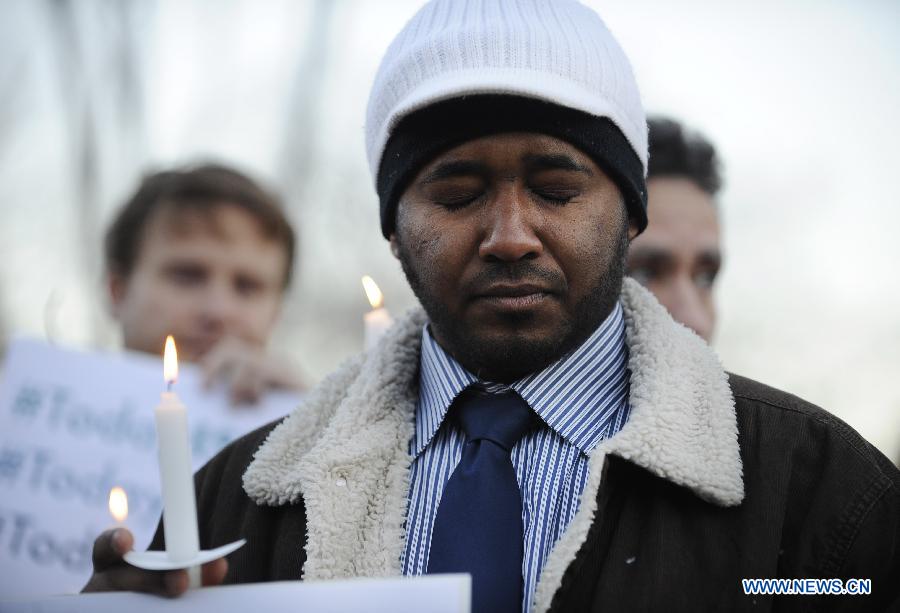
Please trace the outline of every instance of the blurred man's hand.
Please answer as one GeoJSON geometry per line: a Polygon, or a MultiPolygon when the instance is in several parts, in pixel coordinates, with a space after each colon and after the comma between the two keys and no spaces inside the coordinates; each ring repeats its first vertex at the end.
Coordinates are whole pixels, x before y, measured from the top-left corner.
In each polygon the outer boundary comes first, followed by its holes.
{"type": "MultiPolygon", "coordinates": [[[[188,574],[186,570],[163,571],[146,571],[127,564],[122,557],[133,548],[133,536],[127,529],[117,528],[102,533],[95,541],[93,551],[93,574],[81,592],[127,591],[151,593],[163,596],[172,597],[178,596],[188,589],[188,574]]],[[[228,565],[224,557],[202,565],[202,585],[209,586],[221,584],[227,572],[228,565]]]]}
{"type": "Polygon", "coordinates": [[[208,387],[217,379],[225,380],[229,388],[229,395],[234,404],[257,402],[271,388],[299,391],[304,388],[301,378],[291,363],[285,358],[268,353],[264,348],[235,337],[224,337],[198,361],[204,372],[205,382],[208,387]]]}

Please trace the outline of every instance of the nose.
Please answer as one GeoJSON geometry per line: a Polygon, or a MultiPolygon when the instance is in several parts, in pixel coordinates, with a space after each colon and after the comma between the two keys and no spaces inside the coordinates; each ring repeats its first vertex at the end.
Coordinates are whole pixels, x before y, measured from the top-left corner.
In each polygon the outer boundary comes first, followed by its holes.
{"type": "Polygon", "coordinates": [[[701,337],[709,343],[712,336],[715,319],[714,307],[711,301],[711,296],[701,295],[701,291],[688,275],[679,275],[672,283],[666,294],[666,299],[662,302],[669,311],[674,319],[695,331],[701,337]]]}
{"type": "Polygon", "coordinates": [[[201,310],[201,325],[208,331],[221,332],[227,330],[236,315],[237,309],[237,303],[234,293],[224,280],[216,280],[208,285],[202,299],[201,310]]]}
{"type": "Polygon", "coordinates": [[[521,188],[515,185],[505,185],[500,188],[497,194],[484,209],[484,237],[479,246],[479,255],[482,259],[490,261],[515,262],[520,260],[537,258],[543,252],[543,244],[535,229],[534,211],[530,209],[528,198],[521,188]]]}

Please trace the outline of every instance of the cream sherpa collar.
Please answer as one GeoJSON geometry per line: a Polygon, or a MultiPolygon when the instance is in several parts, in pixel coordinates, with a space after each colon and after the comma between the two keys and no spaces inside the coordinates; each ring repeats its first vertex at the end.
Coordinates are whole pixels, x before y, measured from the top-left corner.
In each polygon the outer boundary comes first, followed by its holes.
{"type": "MultiPolygon", "coordinates": [[[[398,575],[405,536],[404,526],[409,479],[409,448],[418,389],[419,344],[426,315],[418,308],[410,312],[394,326],[378,349],[349,361],[310,393],[306,402],[273,430],[244,474],[244,491],[260,505],[281,505],[303,498],[307,514],[307,559],[302,576],[307,579],[398,575]]],[[[542,574],[536,595],[535,611],[546,611],[567,567],[585,539],[594,516],[605,456],[613,453],[661,477],[688,488],[710,502],[724,506],[738,505],[743,498],[743,483],[733,399],[726,375],[713,351],[692,332],[676,323],[649,293],[632,280],[625,279],[621,299],[625,315],[631,377],[631,416],[619,434],[595,448],[590,461],[590,474],[579,511],[552,552],[542,574]]]]}

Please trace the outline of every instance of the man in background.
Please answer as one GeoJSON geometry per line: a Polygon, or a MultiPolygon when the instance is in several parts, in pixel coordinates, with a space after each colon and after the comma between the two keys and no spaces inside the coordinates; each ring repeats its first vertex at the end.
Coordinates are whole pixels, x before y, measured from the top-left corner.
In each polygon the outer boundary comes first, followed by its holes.
{"type": "Polygon", "coordinates": [[[282,357],[273,355],[265,348],[281,311],[284,294],[291,281],[296,237],[276,198],[245,175],[222,165],[202,165],[157,172],[146,176],[112,222],[105,237],[105,259],[111,312],[121,326],[125,348],[160,355],[167,335],[174,335],[180,358],[201,365],[208,382],[224,378],[234,402],[255,402],[268,388],[301,389],[299,373],[282,357]]]}
{"type": "Polygon", "coordinates": [[[671,314],[675,320],[689,327],[709,343],[714,331],[716,315],[713,287],[721,265],[720,226],[715,198],[721,186],[720,163],[713,145],[696,133],[689,133],[679,122],[666,118],[649,119],[648,215],[650,222],[646,230],[631,243],[627,263],[628,274],[648,288],[671,314]]]}

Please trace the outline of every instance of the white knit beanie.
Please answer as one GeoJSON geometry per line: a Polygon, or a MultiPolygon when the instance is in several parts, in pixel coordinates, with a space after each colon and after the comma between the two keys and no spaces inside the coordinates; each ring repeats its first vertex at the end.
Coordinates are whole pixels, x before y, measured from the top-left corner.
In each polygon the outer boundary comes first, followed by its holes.
{"type": "Polygon", "coordinates": [[[385,54],[372,87],[367,107],[366,144],[369,165],[376,188],[384,150],[397,124],[410,113],[442,101],[477,94],[501,94],[536,99],[610,120],[621,131],[646,173],[648,144],[646,120],[635,78],[624,52],[596,13],[574,0],[433,0],[422,7],[395,38],[385,54]]]}

